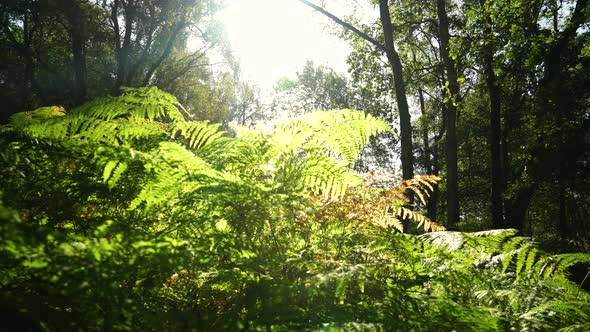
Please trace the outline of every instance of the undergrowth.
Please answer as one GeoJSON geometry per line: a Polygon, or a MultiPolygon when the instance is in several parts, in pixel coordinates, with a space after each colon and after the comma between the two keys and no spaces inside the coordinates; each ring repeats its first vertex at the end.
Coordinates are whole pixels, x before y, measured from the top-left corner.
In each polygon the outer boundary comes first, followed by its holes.
{"type": "Polygon", "coordinates": [[[391,130],[384,122],[364,113],[350,110],[319,112],[275,123],[264,130],[236,127],[226,133],[218,125],[187,120],[183,110],[174,97],[155,88],[126,89],[122,96],[101,98],[69,111],[54,106],[14,115],[10,124],[0,128],[0,178],[1,188],[0,225],[0,300],[4,321],[22,329],[55,331],[72,330],[137,330],[178,331],[254,330],[407,331],[590,330],[590,296],[568,277],[571,266],[590,263],[588,254],[549,255],[511,229],[473,233],[449,232],[408,205],[407,195],[410,191],[423,202],[439,177],[423,176],[399,183],[388,175],[356,174],[350,170],[370,136],[391,130]],[[414,222],[423,235],[405,234],[402,221],[414,222]]]}

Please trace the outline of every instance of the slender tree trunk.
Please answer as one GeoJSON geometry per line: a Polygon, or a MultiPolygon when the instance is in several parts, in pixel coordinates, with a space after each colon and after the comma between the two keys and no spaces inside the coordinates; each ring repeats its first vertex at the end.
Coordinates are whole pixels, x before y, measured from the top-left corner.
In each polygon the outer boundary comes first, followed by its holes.
{"type": "Polygon", "coordinates": [[[418,88],[418,92],[419,102],[421,112],[422,120],[422,137],[424,148],[424,168],[428,174],[432,174],[432,170],[431,155],[429,139],[428,125],[427,116],[425,105],[424,97],[422,88],[418,88]]]}
{"type": "Polygon", "coordinates": [[[537,189],[535,185],[530,185],[519,188],[514,194],[512,198],[509,203],[507,211],[507,226],[518,230],[523,231],[524,229],[526,217],[531,200],[534,193],[537,189]]]}
{"type": "Polygon", "coordinates": [[[87,75],[85,51],[85,23],[82,14],[79,1],[74,0],[69,3],[70,11],[68,19],[70,24],[70,33],[72,45],[73,63],[75,78],[75,99],[75,104],[79,105],[85,102],[87,93],[87,75]]]}
{"type": "MultiPolygon", "coordinates": [[[[425,106],[424,95],[422,88],[419,88],[418,91],[419,102],[423,121],[422,124],[422,137],[424,148],[424,167],[427,173],[427,174],[431,174],[438,175],[438,170],[436,165],[433,165],[433,161],[430,157],[433,155],[429,140],[429,134],[428,127],[427,114],[425,106]]],[[[426,206],[427,210],[427,217],[432,220],[436,220],[436,208],[438,189],[438,185],[435,185],[435,190],[429,194],[430,196],[426,206]]],[[[436,164],[436,160],[434,160],[434,164],[436,164]]]]}
{"type": "MultiPolygon", "coordinates": [[[[501,118],[501,94],[497,82],[497,78],[493,69],[493,51],[492,46],[486,42],[483,51],[484,70],[490,102],[490,130],[491,174],[491,188],[492,218],[493,228],[501,228],[505,226],[503,201],[504,181],[505,183],[502,165],[501,148],[502,137],[501,118]]],[[[491,19],[487,13],[485,13],[486,4],[486,0],[481,0],[480,2],[485,21],[484,28],[484,38],[491,36],[491,19]]]]}
{"type": "Polygon", "coordinates": [[[387,0],[379,0],[380,12],[380,18],[384,35],[386,55],[393,72],[395,93],[400,119],[401,160],[402,166],[402,177],[405,179],[410,179],[414,177],[413,162],[413,150],[412,135],[411,118],[407,100],[405,83],[403,77],[403,70],[400,58],[395,48],[393,33],[393,29],[387,0]]]}
{"type": "Polygon", "coordinates": [[[133,6],[135,5],[133,1],[126,2],[119,0],[114,0],[112,5],[111,14],[111,20],[114,26],[115,46],[117,65],[117,71],[115,83],[112,90],[113,94],[119,94],[120,87],[124,84],[129,83],[127,77],[128,71],[130,47],[134,16],[134,10],[133,6]],[[119,16],[120,6],[123,6],[122,10],[125,23],[125,29],[122,41],[121,38],[119,20],[119,16]]]}
{"type": "Polygon", "coordinates": [[[146,86],[148,85],[156,70],[160,67],[163,62],[171,53],[175,43],[178,35],[185,25],[184,20],[177,24],[177,25],[172,32],[168,40],[165,48],[159,58],[151,65],[142,82],[143,85],[146,86]]]}
{"type": "MultiPolygon", "coordinates": [[[[435,190],[431,194],[430,198],[427,205],[427,215],[432,221],[437,219],[437,210],[440,193],[439,185],[437,184],[433,186],[435,190]]],[[[432,174],[439,175],[440,170],[439,169],[439,160],[438,158],[439,154],[437,150],[437,145],[436,142],[432,149],[433,153],[433,170],[432,174]]]]}
{"type": "Polygon", "coordinates": [[[449,101],[447,106],[446,160],[447,182],[447,226],[452,230],[459,221],[458,179],[458,167],[456,126],[457,116],[457,105],[460,101],[459,91],[458,76],[454,62],[450,56],[449,51],[449,43],[450,39],[449,30],[449,24],[445,4],[445,0],[437,0],[437,11],[440,40],[440,51],[446,73],[448,84],[448,97],[449,101]]]}
{"type": "Polygon", "coordinates": [[[490,99],[490,129],[491,161],[491,190],[492,212],[492,220],[495,228],[501,228],[505,225],[503,210],[504,175],[502,170],[501,151],[501,115],[500,92],[496,83],[496,78],[491,64],[486,64],[485,69],[487,78],[486,81],[488,88],[490,99]]]}
{"type": "Polygon", "coordinates": [[[559,224],[559,232],[562,240],[568,239],[570,234],[569,231],[569,223],[567,217],[567,196],[565,182],[563,175],[560,175],[558,187],[559,187],[559,192],[558,196],[559,204],[558,212],[559,224]]]}

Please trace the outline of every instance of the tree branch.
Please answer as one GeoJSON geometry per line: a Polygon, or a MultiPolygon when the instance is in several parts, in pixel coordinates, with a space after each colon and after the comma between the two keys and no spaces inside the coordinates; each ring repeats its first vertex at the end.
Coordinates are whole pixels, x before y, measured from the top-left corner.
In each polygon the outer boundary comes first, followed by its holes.
{"type": "Polygon", "coordinates": [[[184,28],[186,24],[184,20],[178,23],[174,30],[172,31],[171,35],[166,44],[165,48],[160,56],[150,67],[143,80],[143,85],[145,86],[149,85],[149,81],[150,81],[154,73],[157,69],[170,54],[173,48],[178,35],[183,28],[184,28]]]}
{"type": "Polygon", "coordinates": [[[353,32],[360,37],[373,45],[381,51],[385,52],[387,51],[385,46],[374,39],[367,34],[350,24],[346,22],[319,6],[314,4],[309,1],[305,0],[298,0],[301,2],[319,12],[328,17],[336,23],[348,30],[353,32]]]}

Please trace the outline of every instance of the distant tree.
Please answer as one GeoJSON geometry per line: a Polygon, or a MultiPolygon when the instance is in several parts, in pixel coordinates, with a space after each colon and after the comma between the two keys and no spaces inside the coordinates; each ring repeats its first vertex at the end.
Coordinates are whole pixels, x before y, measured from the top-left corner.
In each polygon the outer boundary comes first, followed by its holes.
{"type": "Polygon", "coordinates": [[[272,113],[277,116],[296,115],[321,110],[340,109],[351,108],[353,99],[350,86],[347,78],[337,73],[332,69],[328,67],[320,65],[316,65],[311,61],[307,61],[303,68],[296,73],[296,78],[292,80],[287,78],[283,78],[276,83],[274,88],[275,96],[271,105],[272,113]]]}
{"type": "Polygon", "coordinates": [[[458,76],[456,65],[454,60],[450,54],[450,26],[446,6],[446,0],[437,0],[437,11],[439,36],[441,59],[445,69],[446,79],[445,85],[447,93],[446,100],[447,100],[445,112],[447,113],[446,118],[446,152],[445,150],[446,162],[447,198],[447,224],[449,228],[454,228],[459,221],[458,173],[457,158],[457,133],[456,126],[458,107],[460,100],[458,76]]]}
{"type": "Polygon", "coordinates": [[[142,86],[149,85],[156,71],[172,53],[174,49],[184,46],[185,36],[190,27],[203,22],[206,16],[214,13],[217,7],[215,1],[205,0],[175,1],[131,0],[114,0],[104,4],[104,9],[109,12],[109,20],[113,30],[115,55],[117,65],[115,82],[113,88],[115,92],[121,85],[132,86],[142,86]]]}
{"type": "Polygon", "coordinates": [[[166,75],[171,79],[178,75],[184,75],[221,36],[216,26],[214,14],[220,6],[218,2],[213,0],[167,1],[139,0],[113,0],[92,2],[80,0],[31,1],[13,0],[0,4],[0,45],[2,61],[0,68],[0,87],[3,105],[11,106],[2,110],[4,120],[12,113],[22,110],[30,110],[38,106],[48,104],[60,104],[68,107],[78,105],[90,98],[110,92],[116,94],[121,86],[140,86],[154,84],[160,68],[170,59],[178,59],[177,72],[166,75]],[[182,57],[172,57],[176,53],[187,49],[189,34],[206,47],[182,57]]]}

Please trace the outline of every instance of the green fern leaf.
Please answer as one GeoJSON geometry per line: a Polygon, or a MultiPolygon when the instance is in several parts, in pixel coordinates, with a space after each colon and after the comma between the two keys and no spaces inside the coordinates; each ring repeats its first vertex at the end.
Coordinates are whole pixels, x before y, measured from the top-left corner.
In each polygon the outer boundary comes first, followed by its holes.
{"type": "Polygon", "coordinates": [[[518,246],[523,242],[523,238],[519,237],[514,237],[509,240],[502,248],[502,273],[506,273],[509,267],[512,262],[513,258],[518,252],[518,246]]]}
{"type": "Polygon", "coordinates": [[[516,255],[517,255],[516,266],[516,279],[520,279],[521,275],[521,273],[529,256],[533,255],[533,262],[534,260],[534,252],[536,249],[535,247],[528,243],[518,249],[516,255]]]}

